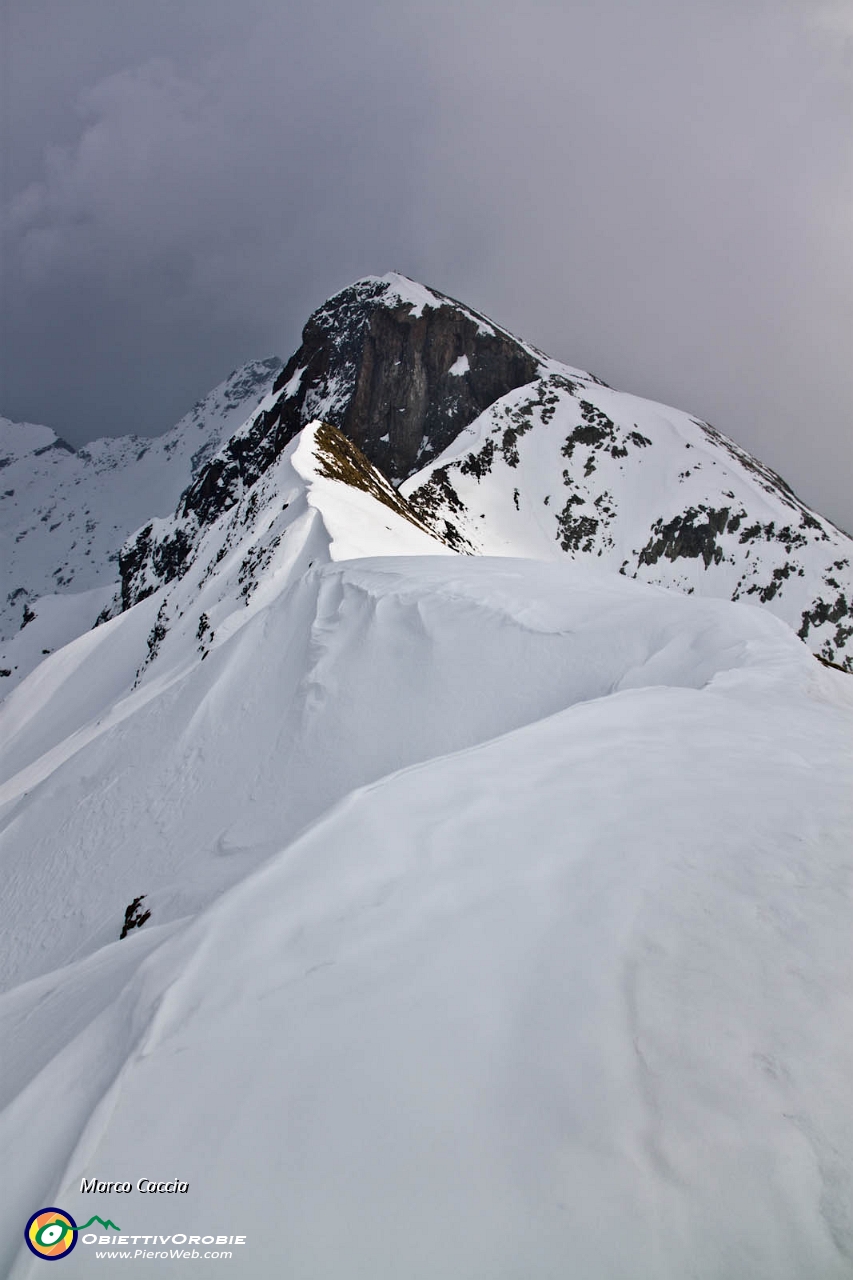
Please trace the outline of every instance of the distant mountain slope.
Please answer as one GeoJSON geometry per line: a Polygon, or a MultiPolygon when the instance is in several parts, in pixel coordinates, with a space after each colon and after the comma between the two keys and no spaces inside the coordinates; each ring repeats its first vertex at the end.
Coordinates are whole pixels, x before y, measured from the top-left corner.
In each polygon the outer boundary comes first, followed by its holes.
{"type": "Polygon", "coordinates": [[[54,648],[79,633],[80,625],[90,626],[113,593],[118,576],[118,552],[125,537],[151,516],[173,510],[179,496],[223,441],[231,435],[262,398],[281,365],[277,359],[252,362],[235,371],[164,435],[151,439],[135,436],[100,439],[76,451],[47,427],[0,421],[0,668],[19,670],[0,684],[2,694],[28,669],[32,636],[41,631],[37,649],[54,648]],[[35,630],[14,642],[25,621],[35,630]],[[86,601],[68,598],[79,593],[92,593],[86,601]],[[49,597],[40,607],[34,604],[40,597],[49,597]]]}
{"type": "Polygon", "coordinates": [[[501,398],[456,438],[441,457],[403,484],[400,490],[437,534],[468,553],[586,560],[605,573],[615,572],[680,591],[762,605],[783,619],[824,659],[853,668],[853,540],[801,502],[781,478],[713,427],[677,410],[602,386],[580,382],[572,371],[553,362],[545,375],[501,398]]]}

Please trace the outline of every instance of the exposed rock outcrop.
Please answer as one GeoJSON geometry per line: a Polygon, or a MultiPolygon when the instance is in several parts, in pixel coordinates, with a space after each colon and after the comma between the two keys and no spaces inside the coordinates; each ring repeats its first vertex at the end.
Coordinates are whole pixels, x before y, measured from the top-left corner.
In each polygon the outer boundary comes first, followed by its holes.
{"type": "Polygon", "coordinates": [[[401,482],[443,451],[466,425],[508,391],[532,381],[540,369],[538,353],[452,299],[415,287],[398,276],[361,282],[337,295],[311,317],[303,332],[303,344],[275,383],[282,390],[298,378],[299,388],[281,406],[282,417],[323,418],[339,428],[395,483],[401,482]]]}

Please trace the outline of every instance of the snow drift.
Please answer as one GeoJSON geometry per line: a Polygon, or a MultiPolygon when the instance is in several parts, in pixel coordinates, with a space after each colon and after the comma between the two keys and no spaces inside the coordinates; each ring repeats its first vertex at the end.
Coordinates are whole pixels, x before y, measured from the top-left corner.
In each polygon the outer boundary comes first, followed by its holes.
{"type": "MultiPolygon", "coordinates": [[[[822,671],[781,625],[755,610],[676,597],[617,580],[611,590],[564,567],[430,559],[349,563],[317,571],[301,589],[317,646],[305,695],[315,709],[301,741],[284,717],[287,660],[259,669],[259,646],[276,651],[299,608],[243,629],[229,661],[203,666],[206,701],[193,716],[175,696],[126,718],[100,790],[121,811],[122,759],[136,736],[138,816],[159,799],[159,820],[188,805],[187,832],[213,807],[208,841],[147,851],[151,830],[119,840],[104,801],[91,866],[69,834],[62,880],[67,895],[84,882],[91,902],[124,871],[125,895],[171,874],[208,900],[223,886],[219,865],[300,820],[289,812],[327,752],[320,821],[194,919],[147,931],[9,992],[0,1005],[5,1041],[17,1048],[4,1070],[3,1147],[16,1169],[6,1240],[36,1203],[59,1203],[85,1221],[79,1179],[164,1169],[190,1181],[192,1196],[142,1205],[139,1198],[99,1197],[99,1210],[133,1233],[221,1230],[248,1234],[243,1274],[279,1275],[282,1255],[295,1276],[564,1276],[567,1260],[586,1276],[728,1276],[785,1277],[849,1275],[853,950],[850,943],[851,703],[842,675],[822,671]],[[245,779],[223,775],[226,735],[232,769],[248,756],[256,771],[255,800],[230,828],[214,834],[245,779]],[[163,804],[161,768],[176,767],[172,805],[163,804]],[[280,691],[257,727],[261,691],[280,691]],[[602,639],[616,633],[625,639],[615,658],[602,639]],[[61,1097],[57,1123],[42,1123],[61,1097]]],[[[94,780],[104,763],[89,747],[63,768],[94,780]]],[[[81,1245],[65,1265],[70,1276],[89,1274],[92,1250],[81,1245]]],[[[21,1256],[11,1275],[24,1276],[40,1264],[21,1256]]],[[[49,811],[58,792],[41,792],[39,807],[49,811]]]]}

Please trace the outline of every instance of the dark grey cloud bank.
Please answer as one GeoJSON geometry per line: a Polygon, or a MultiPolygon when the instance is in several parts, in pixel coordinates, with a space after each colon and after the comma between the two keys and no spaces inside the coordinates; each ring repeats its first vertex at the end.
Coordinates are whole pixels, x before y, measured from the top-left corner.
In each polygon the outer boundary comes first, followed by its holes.
{"type": "Polygon", "coordinates": [[[575,0],[435,0],[427,5],[398,0],[234,0],[6,0],[3,15],[3,329],[0,412],[50,424],[77,443],[101,434],[162,431],[237,363],[252,356],[291,353],[309,311],[359,274],[398,269],[470,303],[561,358],[593,369],[615,385],[677,404],[708,418],[779,469],[809,501],[852,530],[853,155],[853,12],[845,0],[575,0]]]}

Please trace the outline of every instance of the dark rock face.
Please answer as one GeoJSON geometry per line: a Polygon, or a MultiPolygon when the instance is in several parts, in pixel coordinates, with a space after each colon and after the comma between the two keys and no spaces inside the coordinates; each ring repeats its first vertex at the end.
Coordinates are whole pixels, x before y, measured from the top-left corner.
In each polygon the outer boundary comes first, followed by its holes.
{"type": "Polygon", "coordinates": [[[42,447],[33,451],[35,457],[41,456],[52,450],[59,450],[74,454],[77,450],[61,437],[57,437],[51,444],[42,447]]]}
{"type": "Polygon", "coordinates": [[[244,488],[255,482],[307,422],[318,418],[340,429],[393,483],[399,483],[441,453],[470,422],[499,397],[535,378],[539,368],[539,354],[444,295],[430,293],[432,304],[420,309],[401,299],[387,279],[362,281],[337,294],[312,315],[304,329],[302,344],[272,385],[278,400],[204,468],[184,498],[183,509],[206,524],[229,505],[229,491],[238,479],[244,488]]]}
{"type": "MultiPolygon", "coordinates": [[[[193,545],[190,532],[180,524],[172,531],[158,541],[152,539],[153,526],[149,524],[123,546],[119,556],[119,570],[121,582],[121,603],[123,611],[150,595],[163,583],[168,582],[180,576],[184,565],[190,556],[193,545]]],[[[102,617],[100,621],[108,620],[102,617]]]]}
{"type": "Polygon", "coordinates": [[[689,508],[681,515],[666,523],[660,519],[652,527],[652,537],[639,554],[638,565],[654,565],[663,556],[672,561],[682,558],[702,558],[706,569],[713,563],[720,564],[724,555],[722,547],[718,545],[716,539],[728,528],[731,533],[738,527],[733,521],[729,522],[730,508],[715,509],[701,503],[698,509],[689,508]]]}
{"type": "Polygon", "coordinates": [[[123,549],[120,560],[124,609],[183,572],[198,534],[238,501],[308,422],[319,419],[337,428],[395,485],[439,455],[469,423],[501,396],[539,376],[542,354],[454,300],[394,275],[360,281],[334,296],[311,316],[303,331],[303,343],[273,383],[274,401],[209,460],[183,495],[177,512],[186,529],[174,528],[167,547],[151,542],[149,529],[123,549]]]}
{"type": "Polygon", "coordinates": [[[443,451],[466,425],[503,394],[536,378],[540,364],[536,353],[474,313],[442,295],[433,295],[435,304],[419,309],[393,296],[393,290],[380,281],[352,286],[331,300],[310,319],[303,333],[303,346],[276,381],[283,388],[298,368],[306,369],[295,400],[314,417],[318,408],[326,409],[322,416],[346,434],[393,482],[401,482],[443,451]]]}

